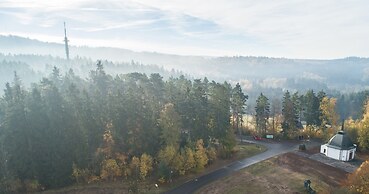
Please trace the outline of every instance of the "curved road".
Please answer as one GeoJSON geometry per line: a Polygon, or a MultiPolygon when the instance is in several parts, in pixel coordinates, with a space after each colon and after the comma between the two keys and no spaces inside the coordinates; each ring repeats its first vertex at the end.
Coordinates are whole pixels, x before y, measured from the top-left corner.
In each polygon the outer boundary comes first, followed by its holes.
{"type": "Polygon", "coordinates": [[[170,194],[193,193],[200,188],[218,179],[226,176],[234,172],[259,162],[281,154],[289,152],[295,149],[299,145],[295,143],[285,142],[277,142],[255,141],[250,138],[245,138],[247,139],[242,141],[244,142],[260,144],[265,146],[269,149],[264,152],[232,163],[219,169],[187,182],[169,191],[165,192],[165,194],[170,194]]]}

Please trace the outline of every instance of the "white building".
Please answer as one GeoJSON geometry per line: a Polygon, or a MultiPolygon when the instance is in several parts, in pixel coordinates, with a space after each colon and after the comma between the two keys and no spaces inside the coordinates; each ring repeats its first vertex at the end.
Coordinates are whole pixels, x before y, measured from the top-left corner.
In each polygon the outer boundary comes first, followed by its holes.
{"type": "Polygon", "coordinates": [[[328,157],[338,160],[344,161],[348,161],[354,159],[356,149],[356,145],[355,145],[344,131],[340,131],[330,139],[328,143],[321,145],[321,149],[320,152],[328,157]]]}

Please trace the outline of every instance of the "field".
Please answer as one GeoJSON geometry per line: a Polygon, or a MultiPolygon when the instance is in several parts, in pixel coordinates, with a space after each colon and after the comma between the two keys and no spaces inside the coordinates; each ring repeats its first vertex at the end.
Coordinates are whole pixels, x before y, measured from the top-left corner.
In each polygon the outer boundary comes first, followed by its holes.
{"type": "Polygon", "coordinates": [[[341,187],[342,184],[346,178],[347,173],[343,171],[310,159],[291,153],[287,153],[280,156],[258,163],[233,174],[233,175],[223,178],[204,187],[197,192],[198,194],[233,193],[231,194],[246,193],[264,193],[268,194],[283,193],[306,193],[304,186],[304,180],[309,179],[311,180],[311,187],[319,193],[348,193],[345,189],[341,187]]]}
{"type": "MultiPolygon", "coordinates": [[[[260,145],[243,143],[245,144],[236,145],[235,149],[235,153],[231,159],[223,160],[219,159],[212,164],[207,167],[203,172],[199,173],[194,173],[184,176],[173,179],[173,182],[160,185],[158,189],[154,187],[155,181],[153,180],[140,183],[140,193],[150,193],[154,194],[157,193],[161,193],[165,191],[175,187],[187,181],[208,173],[217,169],[234,161],[245,158],[250,157],[259,153],[266,151],[266,147],[260,145]]],[[[60,194],[64,193],[73,194],[103,194],[107,193],[116,194],[123,194],[128,193],[128,181],[124,180],[119,180],[121,181],[111,182],[99,183],[83,185],[76,185],[56,190],[46,191],[42,194],[60,194]]]]}

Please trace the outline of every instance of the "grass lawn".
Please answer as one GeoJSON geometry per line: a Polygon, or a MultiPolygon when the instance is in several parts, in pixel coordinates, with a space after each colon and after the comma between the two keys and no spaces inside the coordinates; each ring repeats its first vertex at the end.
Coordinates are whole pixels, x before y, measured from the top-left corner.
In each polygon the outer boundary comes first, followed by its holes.
{"type": "Polygon", "coordinates": [[[300,157],[295,154],[288,153],[281,156],[275,157],[253,165],[231,175],[222,179],[216,181],[200,189],[197,193],[202,194],[209,193],[213,194],[218,193],[230,193],[234,194],[249,193],[264,193],[268,194],[285,193],[306,193],[304,186],[304,180],[309,179],[311,180],[311,187],[318,193],[348,193],[346,189],[341,187],[341,184],[344,180],[347,174],[342,171],[311,160],[309,159],[300,157]]]}
{"type": "Polygon", "coordinates": [[[235,147],[236,153],[235,157],[237,161],[238,160],[250,157],[259,153],[261,153],[267,150],[268,149],[264,146],[255,144],[240,144],[235,147]]]}
{"type": "MultiPolygon", "coordinates": [[[[146,193],[151,194],[162,193],[166,191],[176,187],[188,181],[218,169],[226,165],[238,160],[252,156],[267,150],[267,148],[263,146],[254,144],[245,143],[237,145],[235,148],[235,152],[232,158],[225,160],[219,159],[212,164],[207,166],[203,172],[197,173],[191,173],[184,176],[178,177],[173,179],[173,182],[159,185],[159,188],[155,188],[153,184],[157,183],[153,180],[149,180],[140,184],[140,193],[146,193]]],[[[114,182],[103,182],[91,184],[75,185],[55,190],[50,190],[41,193],[46,194],[73,193],[84,194],[97,194],[110,193],[123,194],[128,193],[128,182],[122,181],[118,181],[114,182]]]]}

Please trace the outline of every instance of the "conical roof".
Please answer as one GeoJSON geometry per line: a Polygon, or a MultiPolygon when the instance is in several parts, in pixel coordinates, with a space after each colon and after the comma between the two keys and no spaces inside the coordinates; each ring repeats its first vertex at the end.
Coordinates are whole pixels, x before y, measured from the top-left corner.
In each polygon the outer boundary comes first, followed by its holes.
{"type": "Polygon", "coordinates": [[[328,146],[337,148],[343,150],[348,150],[354,148],[355,146],[351,140],[348,136],[344,131],[339,131],[338,133],[331,138],[327,144],[328,146]]]}

